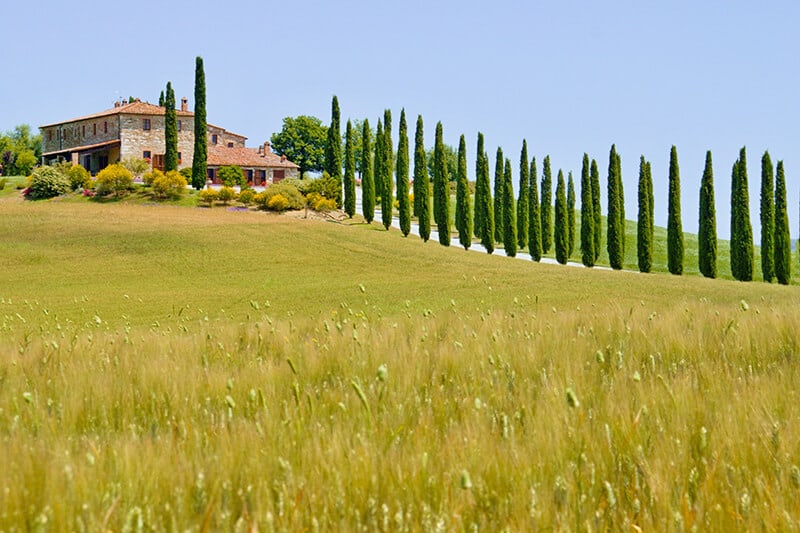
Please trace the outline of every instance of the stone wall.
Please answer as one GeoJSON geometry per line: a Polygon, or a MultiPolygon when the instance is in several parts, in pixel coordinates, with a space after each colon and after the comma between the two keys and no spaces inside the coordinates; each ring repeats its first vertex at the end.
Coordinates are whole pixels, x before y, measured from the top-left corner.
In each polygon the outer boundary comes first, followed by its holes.
{"type": "Polygon", "coordinates": [[[76,121],[42,128],[42,152],[47,153],[66,150],[76,147],[91,145],[119,139],[119,115],[112,115],[103,117],[76,121]]]}
{"type": "Polygon", "coordinates": [[[247,138],[245,137],[228,131],[223,128],[209,124],[207,127],[208,137],[207,139],[208,145],[217,145],[226,147],[232,144],[232,147],[240,148],[244,148],[247,138]]]}
{"type": "MultiPolygon", "coordinates": [[[[145,152],[149,151],[152,157],[165,154],[165,117],[157,115],[144,115],[122,114],[120,117],[122,133],[121,137],[120,158],[143,158],[145,152]],[[143,122],[146,118],[150,120],[150,130],[143,129],[143,122]]],[[[178,116],[180,127],[178,134],[178,150],[180,157],[179,169],[192,166],[194,143],[194,117],[178,116]]]]}

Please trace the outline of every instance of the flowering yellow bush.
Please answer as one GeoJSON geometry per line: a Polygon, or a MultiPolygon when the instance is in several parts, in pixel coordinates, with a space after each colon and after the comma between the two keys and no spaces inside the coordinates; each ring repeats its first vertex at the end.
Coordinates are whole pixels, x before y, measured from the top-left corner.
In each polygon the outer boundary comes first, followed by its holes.
{"type": "Polygon", "coordinates": [[[130,171],[119,164],[113,164],[100,171],[97,175],[97,179],[96,193],[101,196],[113,193],[117,198],[132,188],[133,184],[133,177],[130,171]]]}
{"type": "Polygon", "coordinates": [[[163,198],[176,198],[181,196],[186,192],[187,182],[183,175],[176,171],[170,171],[165,174],[159,172],[160,176],[157,176],[152,183],[153,192],[157,196],[163,198]]]}

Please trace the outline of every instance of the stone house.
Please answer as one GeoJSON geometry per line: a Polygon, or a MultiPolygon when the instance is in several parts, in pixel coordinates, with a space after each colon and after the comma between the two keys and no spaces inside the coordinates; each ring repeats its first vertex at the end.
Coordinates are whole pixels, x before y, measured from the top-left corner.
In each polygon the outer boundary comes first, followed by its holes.
{"type": "MultiPolygon", "coordinates": [[[[111,164],[127,158],[143,158],[151,162],[152,168],[163,170],[165,147],[165,111],[162,107],[137,100],[130,103],[115,102],[113,108],[91,115],[41,126],[42,142],[42,162],[46,164],[58,160],[67,160],[81,165],[94,174],[111,164]]],[[[209,124],[207,128],[208,148],[208,178],[216,182],[218,167],[229,165],[237,165],[241,167],[250,182],[259,185],[298,175],[298,166],[284,158],[270,152],[268,142],[257,149],[246,147],[246,137],[209,124]]],[[[182,97],[180,109],[176,110],[178,133],[178,168],[192,167],[194,144],[194,114],[188,110],[188,100],[182,97]]]]}

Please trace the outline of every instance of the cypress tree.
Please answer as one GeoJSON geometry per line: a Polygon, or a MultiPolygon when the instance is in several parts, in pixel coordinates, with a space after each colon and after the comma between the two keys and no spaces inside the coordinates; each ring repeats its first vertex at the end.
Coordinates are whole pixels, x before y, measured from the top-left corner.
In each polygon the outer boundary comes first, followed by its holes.
{"type": "Polygon", "coordinates": [[[637,231],[637,253],[639,270],[644,273],[650,273],[652,266],[653,243],[652,241],[651,222],[653,215],[650,209],[650,198],[651,192],[649,188],[647,163],[643,155],[640,158],[640,164],[638,190],[638,208],[637,231]]]}
{"type": "Polygon", "coordinates": [[[504,250],[507,256],[512,257],[516,257],[518,239],[517,234],[516,214],[511,165],[510,159],[505,159],[504,178],[503,215],[504,246],[504,250]]]}
{"type": "Polygon", "coordinates": [[[494,250],[494,242],[495,226],[494,207],[491,192],[490,174],[488,154],[484,151],[484,144],[483,133],[478,133],[478,149],[479,155],[476,164],[476,181],[475,214],[476,220],[480,218],[480,230],[477,235],[488,254],[492,254],[494,250]]]}
{"type": "Polygon", "coordinates": [[[617,152],[615,163],[616,168],[615,173],[617,180],[617,189],[619,196],[619,229],[618,234],[622,237],[620,238],[621,254],[621,266],[624,262],[626,242],[626,219],[625,208],[624,189],[621,168],[621,157],[617,152]]]}
{"type": "Polygon", "coordinates": [[[485,209],[482,205],[488,191],[484,189],[484,184],[480,178],[481,176],[484,153],[485,149],[484,144],[484,135],[479,131],[477,142],[475,173],[476,178],[475,187],[474,207],[473,226],[474,236],[480,238],[482,234],[482,217],[485,209]]]}
{"type": "Polygon", "coordinates": [[[567,211],[568,233],[568,257],[571,256],[574,251],[576,231],[576,217],[575,213],[576,197],[572,172],[568,172],[567,195],[567,211]]]}
{"type": "Polygon", "coordinates": [[[333,95],[331,105],[331,122],[327,132],[327,137],[324,158],[324,169],[331,177],[341,179],[342,171],[341,130],[340,123],[340,112],[337,95],[333,95]]]}
{"type": "Polygon", "coordinates": [[[560,264],[566,264],[568,260],[568,225],[567,202],[563,172],[559,168],[555,200],[554,242],[556,259],[560,264]]]}
{"type": "Polygon", "coordinates": [[[772,282],[775,277],[774,266],[775,218],[774,186],[773,167],[769,153],[765,151],[761,163],[761,186],[760,209],[761,231],[761,260],[763,280],[766,282],[772,282]]]}
{"type": "Polygon", "coordinates": [[[775,275],[779,283],[785,285],[789,285],[791,278],[791,242],[787,208],[786,187],[783,161],[778,161],[775,194],[775,210],[774,217],[775,223],[774,256],[774,269],[775,275]]]}
{"type": "Polygon", "coordinates": [[[753,240],[752,227],[750,221],[748,183],[746,159],[746,150],[743,146],[740,152],[740,156],[735,165],[732,173],[731,222],[731,245],[730,258],[732,275],[737,281],[753,281],[753,240]]]}
{"type": "Polygon", "coordinates": [[[593,267],[595,260],[595,246],[594,239],[595,235],[594,226],[595,220],[594,213],[593,190],[590,173],[590,166],[588,154],[584,153],[583,158],[581,174],[581,260],[585,267],[593,267]]]}
{"type": "Polygon", "coordinates": [[[400,229],[403,236],[407,236],[410,231],[411,219],[411,210],[409,194],[409,152],[407,126],[405,111],[402,108],[399,127],[399,136],[396,169],[398,208],[400,229]]]}
{"type": "Polygon", "coordinates": [[[418,115],[415,134],[414,171],[414,200],[417,207],[417,213],[420,237],[425,242],[430,238],[430,183],[428,174],[424,144],[423,121],[421,115],[418,115]]]}
{"type": "Polygon", "coordinates": [[[503,214],[504,200],[504,180],[505,176],[504,169],[504,158],[502,149],[498,147],[496,155],[496,161],[494,177],[494,204],[495,226],[495,242],[502,243],[504,236],[504,218],[503,214]]]}
{"type": "Polygon", "coordinates": [[[437,229],[439,237],[439,242],[444,246],[450,246],[449,207],[449,181],[448,177],[444,151],[442,124],[438,122],[436,128],[436,133],[434,151],[434,175],[433,179],[434,199],[434,218],[437,225],[437,229]]]}
{"type": "Polygon", "coordinates": [[[655,243],[654,234],[654,201],[653,184],[652,177],[651,164],[649,161],[646,163],[647,183],[649,202],[649,208],[650,218],[649,223],[650,235],[650,239],[651,243],[655,243]]]}
{"type": "Polygon", "coordinates": [[[391,225],[392,220],[393,200],[393,182],[392,178],[394,162],[393,149],[391,138],[391,111],[387,108],[384,112],[384,137],[383,142],[384,146],[382,168],[383,174],[382,178],[381,213],[383,226],[388,230],[391,225]]]}
{"type": "Polygon", "coordinates": [[[675,275],[682,275],[683,269],[684,243],[682,228],[680,198],[680,178],[677,151],[675,146],[673,145],[670,152],[669,175],[668,214],[667,238],[668,260],[668,266],[669,272],[675,275]]]}
{"type": "Polygon", "coordinates": [[[165,107],[165,94],[163,90],[162,90],[159,97],[159,107],[165,107]]]}
{"type": "Polygon", "coordinates": [[[595,159],[591,159],[590,178],[592,189],[592,203],[594,219],[594,260],[597,261],[600,255],[602,248],[602,219],[601,196],[598,166],[595,159]]]}
{"type": "Polygon", "coordinates": [[[541,185],[540,210],[542,237],[541,236],[542,246],[542,254],[548,253],[552,245],[553,228],[552,223],[552,182],[550,158],[549,155],[544,158],[544,167],[541,185]]]}
{"type": "Polygon", "coordinates": [[[711,150],[706,152],[706,158],[700,191],[700,204],[698,240],[698,251],[699,269],[703,276],[710,278],[716,278],[717,272],[717,239],[713,168],[711,150]]]}
{"type": "Polygon", "coordinates": [[[192,175],[192,186],[197,190],[203,189],[207,178],[207,133],[206,110],[206,92],[203,60],[199,55],[196,59],[195,81],[194,96],[195,100],[194,115],[194,141],[192,175]]]}
{"type": "Polygon", "coordinates": [[[165,171],[176,171],[178,168],[178,146],[177,123],[177,115],[175,105],[175,95],[170,81],[166,85],[165,108],[165,152],[164,161],[165,171]]]}
{"type": "Polygon", "coordinates": [[[459,243],[466,249],[470,248],[472,236],[472,211],[470,203],[470,193],[467,172],[466,145],[464,134],[460,138],[458,154],[456,207],[455,220],[456,225],[459,235],[459,243]]]}
{"type": "Polygon", "coordinates": [[[356,209],[355,158],[354,150],[355,136],[351,122],[349,119],[346,126],[345,143],[345,162],[344,185],[344,210],[351,219],[355,213],[356,209]]]}
{"type": "Polygon", "coordinates": [[[529,232],[528,236],[529,252],[532,260],[539,262],[541,260],[542,252],[542,238],[540,208],[538,189],[537,169],[536,158],[533,157],[530,164],[529,197],[529,232]]]}
{"type": "Polygon", "coordinates": [[[529,216],[529,165],[527,145],[526,139],[523,143],[520,156],[520,168],[519,187],[517,207],[517,233],[519,248],[524,249],[528,246],[529,216]]]}
{"type": "Polygon", "coordinates": [[[362,145],[361,162],[360,166],[362,175],[362,214],[368,224],[374,219],[375,193],[372,159],[372,148],[371,133],[368,119],[364,119],[362,126],[362,145]]]}
{"type": "Polygon", "coordinates": [[[379,200],[382,196],[382,192],[384,187],[383,178],[383,165],[385,161],[385,137],[383,133],[383,124],[381,119],[379,118],[376,130],[376,134],[374,146],[373,179],[374,184],[376,205],[379,200]]]}
{"type": "Polygon", "coordinates": [[[623,249],[622,242],[625,234],[620,232],[621,227],[620,218],[620,194],[619,189],[620,181],[617,176],[618,166],[618,160],[615,145],[612,145],[609,157],[608,182],[608,204],[607,227],[607,249],[611,267],[618,270],[622,268],[623,264],[623,249]]]}

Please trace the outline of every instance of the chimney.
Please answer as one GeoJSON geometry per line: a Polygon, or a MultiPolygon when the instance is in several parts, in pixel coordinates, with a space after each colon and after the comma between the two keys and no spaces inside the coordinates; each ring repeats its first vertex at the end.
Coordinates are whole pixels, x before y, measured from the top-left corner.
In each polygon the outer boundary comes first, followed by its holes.
{"type": "Polygon", "coordinates": [[[118,108],[120,107],[120,103],[119,101],[115,101],[114,104],[114,108],[118,108]]]}
{"type": "Polygon", "coordinates": [[[265,155],[271,153],[271,144],[269,141],[265,141],[263,145],[263,152],[265,155]]]}
{"type": "Polygon", "coordinates": [[[188,111],[188,98],[186,97],[182,97],[181,102],[181,111],[185,111],[184,112],[188,111]]]}

